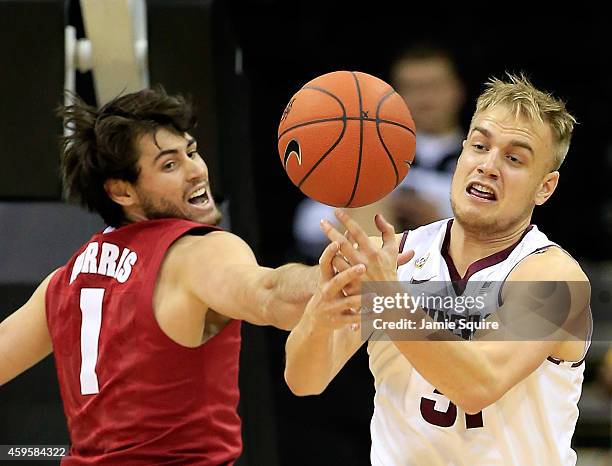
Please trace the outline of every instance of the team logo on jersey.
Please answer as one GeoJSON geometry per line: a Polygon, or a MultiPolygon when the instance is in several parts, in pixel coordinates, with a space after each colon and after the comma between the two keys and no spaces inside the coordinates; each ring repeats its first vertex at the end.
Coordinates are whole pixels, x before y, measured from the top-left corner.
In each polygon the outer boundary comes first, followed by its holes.
{"type": "Polygon", "coordinates": [[[424,256],[423,256],[416,261],[415,263],[415,267],[419,268],[419,269],[423,267],[429,258],[430,254],[429,252],[424,256]]]}
{"type": "Polygon", "coordinates": [[[301,155],[301,149],[298,141],[292,138],[287,145],[284,152],[284,166],[286,170],[288,163],[291,156],[295,156],[298,162],[298,165],[301,165],[302,156],[301,155]]]}

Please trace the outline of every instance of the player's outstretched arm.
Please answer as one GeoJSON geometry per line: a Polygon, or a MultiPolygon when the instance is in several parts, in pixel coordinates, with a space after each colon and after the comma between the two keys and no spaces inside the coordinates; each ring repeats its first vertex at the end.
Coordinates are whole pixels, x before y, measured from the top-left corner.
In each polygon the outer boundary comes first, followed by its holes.
{"type": "Polygon", "coordinates": [[[270,325],[287,330],[291,329],[299,320],[308,301],[315,291],[319,276],[318,267],[311,267],[300,264],[288,264],[275,269],[259,266],[251,249],[244,241],[237,236],[227,232],[214,232],[201,237],[193,236],[181,238],[172,254],[173,267],[180,278],[177,282],[202,302],[205,309],[209,308],[227,317],[244,320],[257,325],[270,325]]]}
{"type": "Polygon", "coordinates": [[[48,330],[45,309],[45,297],[47,286],[53,275],[53,272],[41,283],[27,302],[20,308],[0,323],[0,385],[3,385],[40,361],[52,352],[51,338],[48,330]]]}
{"type": "Polygon", "coordinates": [[[364,265],[350,267],[336,275],[332,265],[332,260],[338,250],[338,243],[332,242],[324,251],[320,259],[321,273],[321,282],[316,292],[307,305],[303,315],[297,326],[291,332],[286,343],[286,357],[285,380],[293,393],[300,396],[320,394],[350,358],[364,342],[359,331],[352,330],[351,326],[360,322],[360,316],[357,311],[361,306],[361,295],[346,296],[341,292],[352,282],[358,280],[365,270],[364,265]]]}

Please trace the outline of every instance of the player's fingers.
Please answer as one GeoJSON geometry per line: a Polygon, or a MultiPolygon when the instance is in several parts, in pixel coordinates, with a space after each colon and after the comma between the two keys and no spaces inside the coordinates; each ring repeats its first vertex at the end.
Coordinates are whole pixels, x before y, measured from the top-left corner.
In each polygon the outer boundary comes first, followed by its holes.
{"type": "Polygon", "coordinates": [[[346,237],[335,228],[326,220],[321,220],[321,228],[330,241],[334,241],[339,244],[340,251],[344,257],[348,260],[349,263],[353,265],[364,262],[364,261],[359,252],[349,242],[346,237]]]}
{"type": "Polygon", "coordinates": [[[340,312],[343,314],[349,314],[351,315],[358,314],[362,304],[362,295],[356,295],[354,296],[343,297],[333,301],[330,305],[329,309],[335,312],[340,312]]]}
{"type": "Polygon", "coordinates": [[[349,230],[346,230],[344,234],[344,235],[352,246],[356,249],[358,248],[358,244],[357,243],[351,234],[349,230]]]}
{"type": "Polygon", "coordinates": [[[365,266],[362,264],[358,264],[338,274],[325,284],[322,290],[322,294],[325,299],[331,299],[340,294],[341,290],[347,286],[350,282],[365,272],[365,266]]]}
{"type": "MultiPolygon", "coordinates": [[[[342,293],[346,296],[348,296],[360,294],[361,290],[361,283],[363,277],[358,277],[351,281],[348,285],[342,289],[342,293]]],[[[351,266],[344,257],[337,253],[332,260],[332,264],[336,273],[344,271],[350,268],[351,266]]]]}
{"type": "Polygon", "coordinates": [[[352,244],[357,243],[360,250],[367,254],[374,251],[374,246],[372,242],[358,223],[350,217],[347,213],[340,209],[335,209],[334,213],[337,219],[342,223],[354,240],[352,244]]]}
{"type": "Polygon", "coordinates": [[[337,273],[342,272],[346,270],[352,266],[346,261],[346,260],[343,256],[336,254],[332,259],[332,265],[334,269],[337,273]]]}
{"type": "Polygon", "coordinates": [[[387,221],[382,214],[376,214],[375,218],[375,222],[376,226],[382,235],[383,244],[383,248],[393,248],[397,251],[395,231],[393,225],[388,222],[387,221]]]}
{"type": "Polygon", "coordinates": [[[413,257],[415,253],[414,250],[410,250],[403,252],[398,255],[397,264],[398,267],[403,265],[409,262],[413,257]]]}
{"type": "Polygon", "coordinates": [[[343,288],[343,293],[348,296],[358,295],[361,294],[362,284],[362,277],[357,277],[356,279],[350,282],[347,286],[343,288]]]}
{"type": "Polygon", "coordinates": [[[322,280],[326,282],[332,279],[335,274],[332,262],[337,253],[339,249],[337,242],[331,242],[324,250],[321,255],[319,261],[322,280]]]}

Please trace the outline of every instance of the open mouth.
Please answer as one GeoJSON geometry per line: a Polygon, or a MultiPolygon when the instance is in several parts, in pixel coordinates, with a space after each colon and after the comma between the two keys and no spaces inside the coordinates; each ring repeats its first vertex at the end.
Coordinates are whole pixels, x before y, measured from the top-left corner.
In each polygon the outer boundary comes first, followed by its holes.
{"type": "Polygon", "coordinates": [[[494,201],[498,199],[493,189],[476,182],[474,182],[469,184],[466,190],[468,194],[483,200],[494,201]]]}
{"type": "Polygon", "coordinates": [[[188,202],[193,205],[199,206],[203,206],[209,202],[209,197],[206,188],[201,188],[196,191],[188,198],[188,202]]]}

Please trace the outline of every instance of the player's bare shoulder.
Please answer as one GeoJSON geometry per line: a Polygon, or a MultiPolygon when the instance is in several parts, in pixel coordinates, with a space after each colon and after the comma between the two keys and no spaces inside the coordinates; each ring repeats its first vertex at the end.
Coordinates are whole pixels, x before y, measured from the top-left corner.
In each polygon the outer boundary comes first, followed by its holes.
{"type": "MultiPolygon", "coordinates": [[[[169,249],[164,260],[159,281],[164,284],[169,284],[177,291],[181,290],[189,294],[194,294],[202,298],[208,297],[202,295],[209,287],[209,283],[224,283],[232,279],[231,272],[232,267],[238,265],[256,265],[257,262],[253,252],[246,242],[234,234],[224,231],[215,231],[202,235],[186,235],[177,240],[169,249]]],[[[208,298],[203,301],[208,303],[208,298]]]]}
{"type": "MultiPolygon", "coordinates": [[[[577,261],[561,248],[552,246],[532,254],[521,261],[508,277],[507,282],[511,283],[526,282],[530,288],[539,287],[543,290],[556,290],[557,294],[567,294],[571,299],[570,315],[577,317],[587,311],[590,301],[590,284],[587,276],[577,261]],[[552,282],[555,286],[551,287],[552,282]]],[[[548,297],[548,292],[543,291],[548,297]]]]}
{"type": "Polygon", "coordinates": [[[504,299],[514,291],[514,297],[532,297],[538,301],[537,312],[531,312],[534,328],[541,324],[541,319],[550,324],[554,324],[560,332],[552,333],[561,343],[552,355],[555,359],[577,361],[584,355],[586,342],[590,331],[590,284],[588,278],[576,260],[560,247],[552,246],[526,257],[511,273],[504,288],[504,299]]]}
{"type": "Polygon", "coordinates": [[[508,277],[508,281],[548,281],[587,282],[589,281],[587,276],[578,263],[569,253],[559,247],[551,246],[530,255],[521,261],[508,277]]]}
{"type": "Polygon", "coordinates": [[[189,272],[194,269],[204,269],[218,267],[222,264],[240,263],[249,264],[256,263],[254,254],[246,242],[236,235],[225,231],[214,231],[204,235],[185,235],[175,242],[168,252],[168,259],[176,264],[179,270],[189,272]]]}
{"type": "Polygon", "coordinates": [[[215,231],[202,235],[185,235],[174,242],[167,252],[161,267],[154,296],[154,310],[157,321],[164,333],[176,342],[185,346],[193,347],[198,346],[220,332],[231,321],[228,317],[220,314],[210,307],[212,290],[218,290],[221,285],[215,284],[219,278],[224,260],[231,262],[239,255],[250,257],[251,249],[236,235],[222,231],[215,231]]]}

